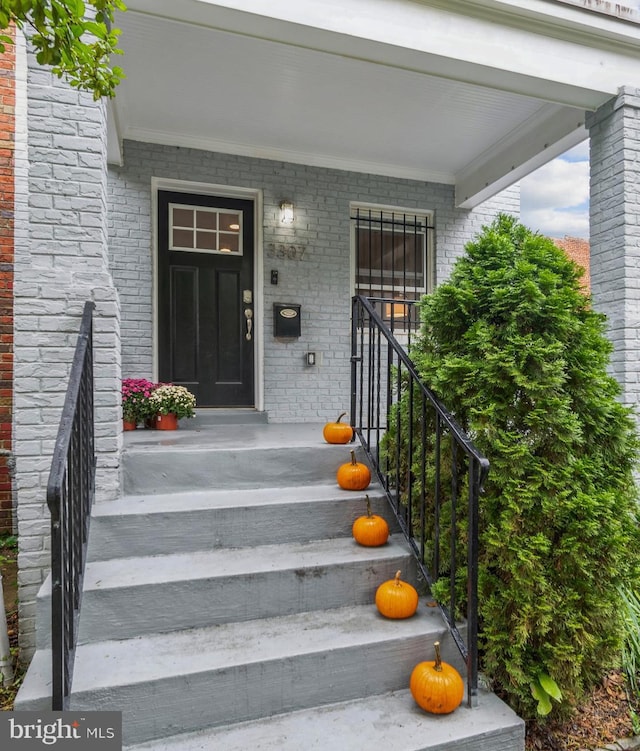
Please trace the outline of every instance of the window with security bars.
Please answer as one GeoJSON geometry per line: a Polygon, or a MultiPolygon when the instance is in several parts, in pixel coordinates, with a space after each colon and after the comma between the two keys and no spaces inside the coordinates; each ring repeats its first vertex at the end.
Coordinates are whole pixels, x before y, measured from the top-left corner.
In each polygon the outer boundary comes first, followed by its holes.
{"type": "Polygon", "coordinates": [[[419,318],[417,308],[412,302],[420,299],[423,294],[431,291],[432,281],[432,225],[430,215],[407,212],[399,209],[359,206],[353,206],[351,216],[355,262],[355,292],[381,302],[375,304],[392,329],[416,329],[419,318]]]}

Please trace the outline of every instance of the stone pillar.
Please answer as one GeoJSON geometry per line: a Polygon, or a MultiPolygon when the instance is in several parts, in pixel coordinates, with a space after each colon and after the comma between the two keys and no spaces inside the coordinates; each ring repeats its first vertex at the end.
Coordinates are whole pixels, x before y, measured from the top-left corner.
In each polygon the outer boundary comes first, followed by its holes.
{"type": "Polygon", "coordinates": [[[608,336],[614,346],[611,370],[623,388],[622,402],[630,406],[640,406],[640,89],[623,86],[615,97],[587,117],[591,143],[590,218],[591,285],[594,308],[608,317],[608,336]]]}
{"type": "Polygon", "coordinates": [[[78,92],[39,66],[32,55],[25,52],[26,92],[25,107],[27,164],[16,190],[29,198],[22,217],[27,230],[15,250],[15,366],[14,385],[15,411],[14,426],[19,545],[19,588],[22,655],[28,659],[35,645],[35,596],[50,567],[49,540],[50,517],[46,505],[46,485],[84,302],[91,299],[97,304],[94,316],[95,404],[97,467],[96,488],[97,500],[113,499],[119,495],[119,461],[121,445],[120,381],[120,305],[108,266],[106,178],[106,110],[104,102],[95,102],[90,94],[78,92]]]}

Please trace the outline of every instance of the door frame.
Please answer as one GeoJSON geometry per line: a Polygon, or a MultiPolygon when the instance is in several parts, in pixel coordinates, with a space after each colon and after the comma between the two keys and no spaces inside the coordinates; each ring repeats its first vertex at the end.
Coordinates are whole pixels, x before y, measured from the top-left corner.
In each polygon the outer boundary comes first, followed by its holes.
{"type": "Polygon", "coordinates": [[[153,378],[157,382],[159,369],[158,253],[158,191],[168,191],[251,200],[254,206],[254,278],[253,282],[254,296],[254,401],[256,411],[264,411],[264,289],[263,250],[263,194],[261,189],[255,189],[166,178],[151,177],[152,262],[152,280],[153,372],[153,378]]]}

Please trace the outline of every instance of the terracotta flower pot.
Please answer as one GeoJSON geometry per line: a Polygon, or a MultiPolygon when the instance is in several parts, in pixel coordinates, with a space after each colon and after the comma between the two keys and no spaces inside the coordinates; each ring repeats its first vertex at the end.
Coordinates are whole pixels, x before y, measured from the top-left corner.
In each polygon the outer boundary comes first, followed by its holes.
{"type": "Polygon", "coordinates": [[[156,420],[156,428],[159,430],[176,430],[178,427],[178,417],[174,414],[170,413],[165,415],[157,415],[156,420]]]}
{"type": "Polygon", "coordinates": [[[135,430],[137,427],[137,423],[133,421],[128,421],[123,419],[123,431],[128,431],[135,430]]]}

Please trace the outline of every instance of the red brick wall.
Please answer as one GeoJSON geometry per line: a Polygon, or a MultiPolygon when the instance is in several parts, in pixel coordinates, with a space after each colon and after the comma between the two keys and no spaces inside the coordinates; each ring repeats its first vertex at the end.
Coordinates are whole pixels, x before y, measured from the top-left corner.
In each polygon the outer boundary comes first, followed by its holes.
{"type": "Polygon", "coordinates": [[[564,250],[568,257],[572,259],[577,264],[586,270],[582,278],[582,286],[588,290],[590,289],[590,244],[588,240],[567,236],[562,239],[553,238],[554,244],[564,250]]]}
{"type": "Polygon", "coordinates": [[[4,53],[0,55],[0,533],[12,532],[12,515],[13,495],[9,457],[12,446],[13,366],[13,273],[14,251],[14,144],[15,122],[15,48],[8,44],[4,53]]]}

